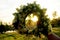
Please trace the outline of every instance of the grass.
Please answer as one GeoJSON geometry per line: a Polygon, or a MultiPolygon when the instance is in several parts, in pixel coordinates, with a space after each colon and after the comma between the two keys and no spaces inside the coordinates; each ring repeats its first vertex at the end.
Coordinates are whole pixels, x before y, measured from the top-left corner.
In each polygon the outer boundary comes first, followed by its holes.
{"type": "MultiPolygon", "coordinates": [[[[30,36],[22,35],[16,32],[12,32],[14,33],[8,33],[0,34],[0,40],[47,40],[44,38],[42,39],[38,37],[30,36]]],[[[60,27],[54,27],[52,31],[57,35],[60,37],[60,27]]]]}
{"type": "Polygon", "coordinates": [[[54,27],[53,30],[54,33],[60,37],[60,27],[54,27]]]}
{"type": "Polygon", "coordinates": [[[37,37],[32,36],[34,35],[30,36],[22,35],[18,33],[6,33],[4,34],[0,34],[0,40],[46,40],[46,38],[42,38],[44,39],[37,37]]]}

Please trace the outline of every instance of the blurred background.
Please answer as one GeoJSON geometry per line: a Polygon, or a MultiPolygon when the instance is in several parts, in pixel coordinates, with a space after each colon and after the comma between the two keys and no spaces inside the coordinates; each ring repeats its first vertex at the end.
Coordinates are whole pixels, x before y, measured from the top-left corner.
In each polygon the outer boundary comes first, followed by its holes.
{"type": "MultiPolygon", "coordinates": [[[[35,37],[33,34],[31,38],[31,35],[30,37],[26,37],[26,35],[22,35],[18,33],[18,29],[17,31],[13,25],[13,22],[17,21],[14,19],[18,19],[18,14],[14,15],[16,14],[13,14],[17,12],[16,9],[16,8],[20,8],[24,5],[27,5],[27,3],[34,3],[32,2],[36,1],[37,4],[39,4],[41,9],[46,8],[47,9],[46,14],[47,15],[49,16],[47,18],[51,19],[50,20],[50,22],[52,26],[52,32],[56,34],[60,37],[60,0],[4,0],[0,0],[0,40],[10,40],[8,39],[13,40],[38,40],[36,39],[41,40],[45,40],[47,39],[43,38],[45,36],[41,35],[42,37],[42,39],[38,37],[35,37]],[[15,16],[17,15],[17,17],[15,16]]],[[[24,25],[28,27],[25,27],[29,29],[27,30],[31,30],[30,31],[36,28],[37,24],[36,25],[36,21],[38,21],[38,17],[36,15],[30,14],[26,17],[25,21],[27,22],[25,24],[27,25],[24,25]],[[30,28],[30,26],[31,26],[31,27],[30,28]],[[33,26],[34,26],[34,27],[33,28],[33,26]]]]}

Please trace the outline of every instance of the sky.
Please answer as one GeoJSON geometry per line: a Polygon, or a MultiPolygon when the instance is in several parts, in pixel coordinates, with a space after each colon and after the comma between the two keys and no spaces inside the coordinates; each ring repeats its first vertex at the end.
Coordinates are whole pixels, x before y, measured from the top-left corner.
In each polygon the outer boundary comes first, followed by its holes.
{"type": "Polygon", "coordinates": [[[60,15],[60,0],[4,0],[0,0],[0,21],[7,22],[5,23],[11,24],[13,19],[14,19],[13,13],[16,12],[16,8],[17,8],[21,5],[26,5],[28,3],[34,3],[32,2],[36,1],[37,4],[40,4],[41,8],[47,8],[47,10],[46,14],[48,14],[48,16],[51,20],[52,18],[52,13],[55,11],[57,11],[57,17],[59,17],[60,15]]]}

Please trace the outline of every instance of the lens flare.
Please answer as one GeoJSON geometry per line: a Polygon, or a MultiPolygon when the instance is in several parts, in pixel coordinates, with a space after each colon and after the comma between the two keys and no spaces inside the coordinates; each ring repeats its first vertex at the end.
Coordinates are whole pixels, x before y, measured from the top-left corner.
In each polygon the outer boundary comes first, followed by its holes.
{"type": "Polygon", "coordinates": [[[37,22],[38,21],[38,17],[36,16],[35,16],[30,19],[34,22],[37,22]]]}

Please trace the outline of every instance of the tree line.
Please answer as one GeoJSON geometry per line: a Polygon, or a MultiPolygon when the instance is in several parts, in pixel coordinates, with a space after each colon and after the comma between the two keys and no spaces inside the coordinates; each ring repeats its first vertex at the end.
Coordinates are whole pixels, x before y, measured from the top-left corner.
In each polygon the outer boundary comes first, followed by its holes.
{"type": "Polygon", "coordinates": [[[0,21],[0,33],[3,33],[10,30],[14,30],[14,27],[11,25],[6,24],[8,23],[4,24],[0,21]]]}

